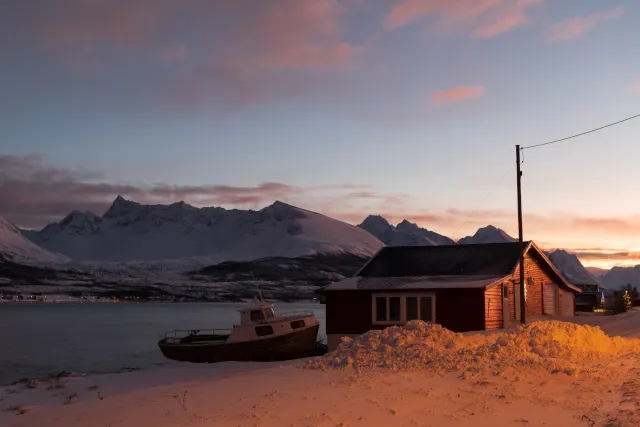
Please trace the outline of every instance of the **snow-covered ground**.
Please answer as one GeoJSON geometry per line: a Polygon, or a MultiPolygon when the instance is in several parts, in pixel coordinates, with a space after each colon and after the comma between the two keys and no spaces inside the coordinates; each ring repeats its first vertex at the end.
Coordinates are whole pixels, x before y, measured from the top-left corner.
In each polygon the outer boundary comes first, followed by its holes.
{"type": "MultiPolygon", "coordinates": [[[[558,322],[538,322],[521,329],[487,334],[451,334],[436,327],[419,324],[372,333],[345,344],[337,351],[322,358],[274,364],[226,363],[211,365],[178,364],[147,371],[54,380],[47,383],[20,384],[0,390],[0,424],[4,427],[49,426],[53,427],[232,426],[399,426],[625,426],[640,425],[640,370],[637,366],[640,341],[623,338],[609,338],[599,329],[558,322]]],[[[640,337],[640,310],[617,316],[576,318],[576,323],[597,324],[610,334],[640,337]]]]}

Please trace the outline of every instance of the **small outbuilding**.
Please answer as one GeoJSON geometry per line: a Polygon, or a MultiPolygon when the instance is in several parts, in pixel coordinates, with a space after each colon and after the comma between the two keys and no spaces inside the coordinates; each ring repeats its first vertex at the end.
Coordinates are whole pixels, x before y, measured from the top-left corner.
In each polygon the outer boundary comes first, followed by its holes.
{"type": "MultiPolygon", "coordinates": [[[[519,268],[520,244],[516,243],[428,246],[384,247],[365,264],[353,277],[328,285],[320,291],[326,306],[326,327],[328,347],[330,351],[336,348],[343,336],[353,337],[374,329],[382,329],[392,325],[402,325],[409,321],[418,319],[439,324],[455,332],[490,330],[508,327],[520,321],[520,303],[519,268]]],[[[532,241],[524,244],[526,317],[545,315],[572,317],[575,311],[575,294],[581,290],[570,284],[532,241]]]]}

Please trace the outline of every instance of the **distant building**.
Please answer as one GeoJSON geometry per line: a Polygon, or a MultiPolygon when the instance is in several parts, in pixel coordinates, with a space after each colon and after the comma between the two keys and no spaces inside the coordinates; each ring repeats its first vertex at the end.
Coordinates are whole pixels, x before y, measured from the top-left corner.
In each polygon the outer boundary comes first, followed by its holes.
{"type": "MultiPolygon", "coordinates": [[[[520,246],[516,243],[431,246],[384,247],[357,272],[355,276],[329,285],[320,291],[326,304],[326,330],[329,350],[335,349],[343,336],[356,336],[373,329],[381,329],[393,325],[402,325],[411,320],[418,319],[439,324],[455,332],[498,329],[510,326],[520,320],[520,305],[519,268],[520,246]]],[[[570,284],[533,242],[527,242],[524,249],[526,286],[526,317],[541,315],[574,316],[574,295],[581,290],[570,284]]]]}

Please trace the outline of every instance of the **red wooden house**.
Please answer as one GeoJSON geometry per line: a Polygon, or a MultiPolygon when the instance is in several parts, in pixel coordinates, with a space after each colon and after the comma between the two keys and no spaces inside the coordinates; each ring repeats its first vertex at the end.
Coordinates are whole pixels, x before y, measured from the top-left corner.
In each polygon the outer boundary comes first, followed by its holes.
{"type": "MultiPolygon", "coordinates": [[[[496,243],[491,244],[431,246],[385,247],[370,259],[353,277],[329,285],[321,290],[326,304],[326,330],[329,350],[333,350],[344,336],[356,336],[372,329],[379,329],[417,319],[438,323],[455,332],[486,330],[505,328],[520,320],[519,285],[519,243],[496,243]]],[[[575,294],[581,290],[570,284],[533,242],[525,242],[526,317],[541,315],[574,316],[575,294]]]]}

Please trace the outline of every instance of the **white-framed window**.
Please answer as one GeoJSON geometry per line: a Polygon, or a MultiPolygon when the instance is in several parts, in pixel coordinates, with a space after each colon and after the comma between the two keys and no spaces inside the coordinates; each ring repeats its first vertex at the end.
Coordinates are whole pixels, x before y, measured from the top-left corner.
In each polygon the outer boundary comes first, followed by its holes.
{"type": "Polygon", "coordinates": [[[385,294],[381,293],[374,293],[372,296],[372,324],[385,325],[403,324],[411,320],[422,320],[428,322],[435,322],[435,294],[431,293],[389,293],[385,294]]]}

